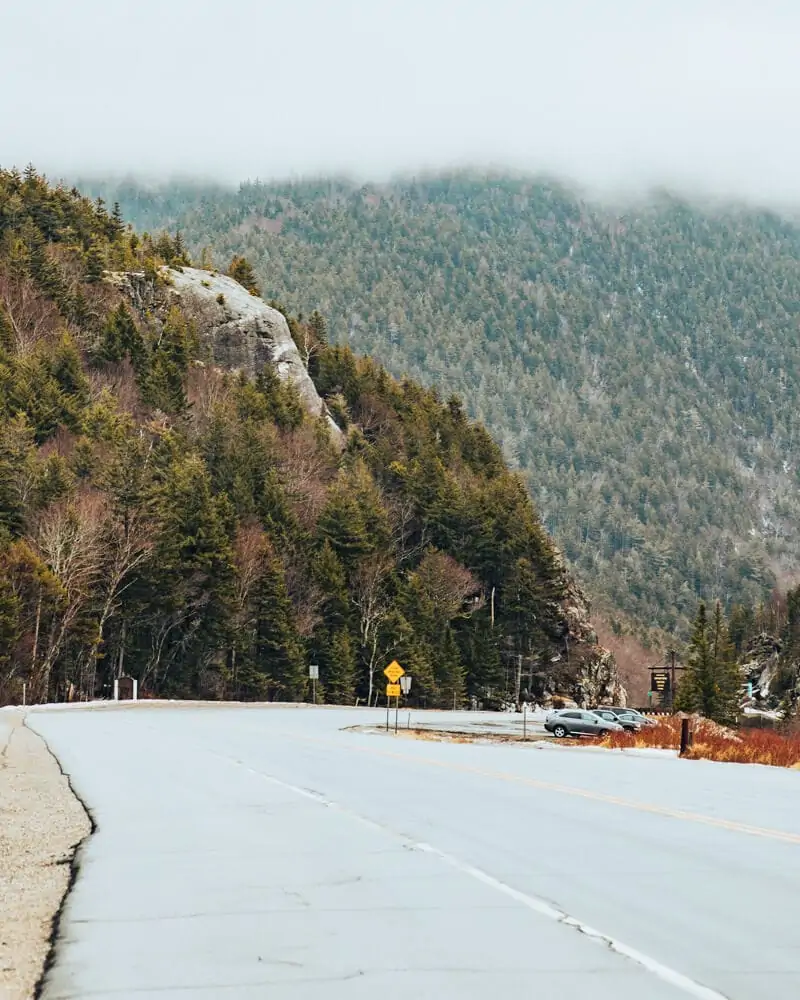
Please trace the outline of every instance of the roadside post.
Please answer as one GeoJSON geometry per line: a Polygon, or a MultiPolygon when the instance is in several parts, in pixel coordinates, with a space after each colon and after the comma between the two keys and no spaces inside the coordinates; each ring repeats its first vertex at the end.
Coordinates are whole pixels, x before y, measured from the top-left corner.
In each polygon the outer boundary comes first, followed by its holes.
{"type": "Polygon", "coordinates": [[[313,704],[316,704],[316,683],[319,677],[319,664],[309,664],[309,677],[312,682],[312,700],[313,704]]]}
{"type": "Polygon", "coordinates": [[[523,740],[527,740],[527,710],[528,706],[527,701],[523,703],[522,707],[523,721],[523,740]]]}
{"type": "MultiPolygon", "coordinates": [[[[408,674],[404,674],[400,679],[399,683],[403,696],[407,697],[411,689],[412,677],[408,674]]],[[[397,733],[398,729],[399,701],[399,696],[396,701],[395,733],[397,733]]]]}
{"type": "Polygon", "coordinates": [[[401,665],[395,660],[390,663],[384,670],[384,674],[389,682],[386,687],[387,706],[386,731],[389,732],[389,722],[390,700],[393,696],[399,701],[401,691],[401,687],[398,681],[404,676],[405,672],[401,665]]]}
{"type": "Polygon", "coordinates": [[[671,659],[670,699],[670,707],[674,713],[674,708],[676,689],[676,651],[674,647],[669,650],[669,654],[671,659]]]}
{"type": "Polygon", "coordinates": [[[693,744],[693,732],[691,724],[692,720],[688,717],[682,717],[681,723],[680,756],[683,756],[686,752],[693,744]]]}

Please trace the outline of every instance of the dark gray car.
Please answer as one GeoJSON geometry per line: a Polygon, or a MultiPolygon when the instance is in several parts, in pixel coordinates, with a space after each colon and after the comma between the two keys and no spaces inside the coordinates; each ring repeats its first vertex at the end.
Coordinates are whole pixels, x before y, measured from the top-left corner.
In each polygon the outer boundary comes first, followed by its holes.
{"type": "Polygon", "coordinates": [[[601,706],[593,711],[599,712],[609,712],[621,722],[627,721],[636,723],[640,726],[652,726],[656,725],[655,720],[644,715],[633,709],[609,706],[601,706]]]}
{"type": "Polygon", "coordinates": [[[633,714],[625,713],[616,713],[609,709],[601,709],[591,710],[596,714],[602,718],[612,722],[618,722],[626,731],[637,732],[642,728],[643,723],[638,721],[633,714]]]}
{"type": "Polygon", "coordinates": [[[568,709],[555,712],[548,716],[545,722],[545,729],[551,732],[557,737],[561,738],[569,736],[601,736],[611,731],[620,731],[623,727],[617,722],[602,718],[594,712],[576,709],[568,709]]]}

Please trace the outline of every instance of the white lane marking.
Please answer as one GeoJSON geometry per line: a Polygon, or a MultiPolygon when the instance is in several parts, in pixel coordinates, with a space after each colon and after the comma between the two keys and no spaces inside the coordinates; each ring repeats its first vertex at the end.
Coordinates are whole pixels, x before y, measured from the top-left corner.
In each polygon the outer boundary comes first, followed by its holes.
{"type": "Polygon", "coordinates": [[[683,974],[663,964],[655,959],[555,908],[544,900],[520,891],[495,878],[486,872],[460,860],[428,844],[417,843],[415,848],[433,855],[452,867],[493,888],[547,919],[575,929],[585,936],[634,962],[659,978],[690,996],[703,1000],[729,1000],[724,995],[691,979],[683,974]]]}
{"type": "Polygon", "coordinates": [[[594,942],[628,959],[673,987],[698,1000],[730,1000],[726,996],[694,980],[648,955],[554,907],[545,900],[518,890],[487,873],[427,843],[415,841],[396,831],[362,815],[316,791],[300,787],[248,766],[235,759],[213,751],[206,751],[243,767],[247,772],[325,807],[334,809],[365,825],[402,841],[405,846],[434,856],[451,867],[498,891],[545,918],[573,929],[594,942]]]}

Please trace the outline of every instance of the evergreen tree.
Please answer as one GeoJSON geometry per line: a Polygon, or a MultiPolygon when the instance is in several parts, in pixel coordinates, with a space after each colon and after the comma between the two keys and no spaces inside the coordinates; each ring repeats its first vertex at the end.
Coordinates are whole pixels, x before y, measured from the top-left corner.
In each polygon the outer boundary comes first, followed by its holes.
{"type": "Polygon", "coordinates": [[[314,580],[324,596],[322,621],[315,631],[312,641],[313,656],[320,667],[320,677],[325,686],[326,699],[334,703],[351,703],[355,696],[356,664],[356,647],[349,630],[352,617],[344,569],[330,541],[326,539],[313,562],[314,580]]]}
{"type": "Polygon", "coordinates": [[[183,236],[180,230],[178,229],[175,236],[174,243],[174,252],[172,264],[178,266],[190,266],[191,262],[183,236]]]}
{"type": "MultiPolygon", "coordinates": [[[[23,629],[21,620],[22,604],[20,597],[14,590],[12,582],[3,572],[0,576],[0,681],[11,664],[14,648],[22,635],[23,629]]],[[[2,569],[2,559],[0,559],[0,569],[2,569]]]]}
{"type": "Polygon", "coordinates": [[[741,683],[720,602],[716,602],[713,618],[709,621],[705,603],[701,602],[698,608],[690,641],[687,668],[676,698],[676,707],[683,711],[697,712],[707,718],[723,723],[734,723],[738,717],[738,701],[741,683]]]}
{"type": "Polygon", "coordinates": [[[302,401],[294,385],[287,380],[281,379],[271,365],[266,364],[256,377],[255,388],[262,397],[266,405],[264,413],[272,418],[279,427],[285,430],[297,429],[303,422],[305,413],[302,401]]]}
{"type": "Polygon", "coordinates": [[[111,216],[111,229],[113,236],[120,235],[125,231],[125,225],[120,205],[118,201],[114,201],[111,216]]]}
{"type": "Polygon", "coordinates": [[[373,550],[373,542],[369,535],[361,506],[351,492],[346,479],[342,479],[331,492],[319,519],[318,529],[322,537],[330,546],[347,572],[353,570],[357,562],[373,550]]]}
{"type": "Polygon", "coordinates": [[[102,251],[97,241],[92,241],[84,256],[85,266],[85,276],[87,281],[91,283],[96,283],[102,280],[106,266],[106,262],[102,251]]]}
{"type": "Polygon", "coordinates": [[[119,362],[128,356],[137,374],[143,374],[146,360],[146,350],[144,341],[129,310],[123,302],[106,317],[100,337],[99,357],[104,361],[119,362]]]}
{"type": "Polygon", "coordinates": [[[294,622],[291,601],[287,590],[283,565],[271,545],[267,543],[262,570],[254,591],[253,601],[255,610],[255,642],[252,659],[253,667],[267,681],[273,700],[296,700],[303,694],[306,681],[306,674],[302,643],[297,634],[294,622]]]}
{"type": "Polygon", "coordinates": [[[145,394],[148,403],[166,413],[179,415],[185,412],[187,405],[185,382],[191,348],[191,332],[187,323],[179,309],[173,307],[169,312],[160,335],[151,354],[145,394]]]}
{"type": "Polygon", "coordinates": [[[246,258],[241,256],[234,256],[228,268],[228,274],[252,294],[258,296],[261,294],[252,266],[246,258]]]}
{"type": "Polygon", "coordinates": [[[317,658],[320,665],[320,675],[325,685],[326,700],[335,704],[352,704],[355,696],[356,660],[353,640],[346,628],[336,628],[327,634],[323,640],[320,653],[317,658]]]}
{"type": "Polygon", "coordinates": [[[150,667],[163,682],[169,672],[172,685],[190,687],[197,684],[197,672],[209,654],[227,646],[234,573],[231,540],[232,513],[226,495],[213,496],[209,474],[200,458],[191,456],[171,460],[164,469],[164,480],[154,498],[153,512],[160,527],[154,556],[149,562],[145,593],[138,596],[147,603],[155,632],[159,633],[163,621],[180,623],[182,628],[168,630],[170,642],[159,650],[158,662],[150,667]]]}

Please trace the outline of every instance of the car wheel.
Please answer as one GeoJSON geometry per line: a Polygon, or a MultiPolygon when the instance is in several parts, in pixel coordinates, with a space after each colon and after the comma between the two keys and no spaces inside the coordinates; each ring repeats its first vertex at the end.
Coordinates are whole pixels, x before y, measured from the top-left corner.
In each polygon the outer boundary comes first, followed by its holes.
{"type": "Polygon", "coordinates": [[[568,732],[565,726],[561,725],[556,725],[553,729],[554,735],[559,738],[563,738],[567,736],[568,732]]]}

